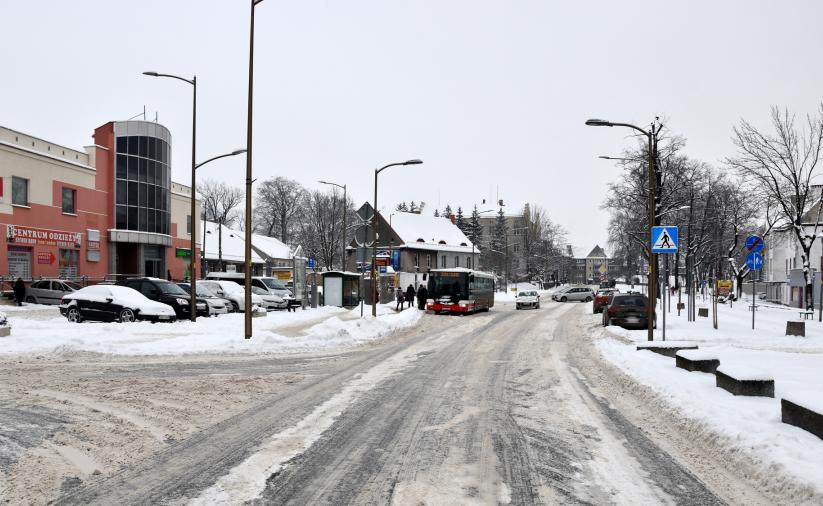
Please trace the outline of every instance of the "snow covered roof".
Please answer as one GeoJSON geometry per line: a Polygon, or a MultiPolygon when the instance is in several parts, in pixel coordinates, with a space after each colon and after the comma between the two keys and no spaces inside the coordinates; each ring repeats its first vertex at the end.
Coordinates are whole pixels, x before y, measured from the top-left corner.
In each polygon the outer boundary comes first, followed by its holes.
{"type": "Polygon", "coordinates": [[[599,245],[595,245],[595,246],[587,256],[587,258],[607,258],[607,254],[605,252],[599,245]]]}
{"type": "MultiPolygon", "coordinates": [[[[406,247],[442,251],[472,252],[472,243],[455,224],[446,218],[413,213],[399,212],[393,214],[391,221],[391,227],[406,247]]],[[[476,248],[474,252],[478,253],[480,249],[476,248]]]]}
{"type": "Polygon", "coordinates": [[[293,248],[274,237],[271,237],[258,234],[252,234],[252,245],[254,249],[264,257],[280,259],[291,259],[293,251],[293,248]]]}
{"type": "MultiPolygon", "coordinates": [[[[205,246],[204,253],[206,260],[218,260],[220,242],[222,242],[222,257],[224,261],[235,262],[245,262],[245,247],[244,232],[231,229],[222,224],[222,241],[219,241],[219,236],[218,232],[221,226],[213,222],[207,221],[204,229],[201,243],[205,246]]],[[[251,255],[252,263],[256,263],[261,264],[266,262],[252,249],[251,255]]]]}

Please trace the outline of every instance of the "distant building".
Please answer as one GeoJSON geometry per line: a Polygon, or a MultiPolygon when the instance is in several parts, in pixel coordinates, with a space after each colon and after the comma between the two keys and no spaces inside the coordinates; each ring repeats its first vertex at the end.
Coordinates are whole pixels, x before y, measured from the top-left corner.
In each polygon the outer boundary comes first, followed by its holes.
{"type": "MultiPolygon", "coordinates": [[[[431,269],[460,267],[473,268],[481,253],[452,221],[447,218],[408,212],[392,212],[387,220],[381,213],[377,213],[377,264],[385,274],[400,273],[397,277],[399,283],[403,286],[422,283],[431,269]]],[[[372,248],[359,248],[356,239],[347,248],[346,270],[356,272],[363,268],[370,271],[372,248]]],[[[371,216],[373,208],[366,202],[356,213],[360,216],[371,216]]],[[[367,240],[371,242],[372,234],[369,230],[367,240]]]]}
{"type": "Polygon", "coordinates": [[[575,258],[575,269],[572,276],[571,282],[578,284],[597,283],[615,278],[619,269],[619,264],[609,257],[603,249],[597,244],[586,257],[575,258]]]}

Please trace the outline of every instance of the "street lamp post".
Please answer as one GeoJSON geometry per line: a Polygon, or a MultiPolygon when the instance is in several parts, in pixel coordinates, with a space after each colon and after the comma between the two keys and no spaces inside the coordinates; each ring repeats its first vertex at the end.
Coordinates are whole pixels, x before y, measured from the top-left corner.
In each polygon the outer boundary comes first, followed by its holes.
{"type": "Polygon", "coordinates": [[[347,224],[347,186],[321,180],[318,183],[334,186],[343,189],[343,217],[342,240],[341,263],[341,270],[346,272],[345,263],[346,242],[347,224]]]}
{"type": "Polygon", "coordinates": [[[245,339],[250,339],[252,335],[251,299],[252,295],[251,288],[252,264],[251,256],[252,204],[252,150],[253,128],[253,80],[255,7],[264,0],[250,0],[249,63],[247,109],[247,142],[245,215],[245,235],[244,268],[245,277],[244,286],[244,327],[245,339]]]}
{"type": "Polygon", "coordinates": [[[651,232],[656,220],[656,202],[655,198],[656,180],[656,171],[655,164],[656,160],[657,140],[656,136],[658,131],[657,125],[653,123],[649,131],[628,123],[619,123],[598,119],[589,119],[584,123],[588,126],[604,126],[611,127],[618,126],[630,128],[640,132],[648,138],[649,173],[648,218],[648,239],[647,243],[649,248],[650,270],[648,277],[649,299],[647,321],[647,337],[649,341],[653,341],[654,335],[654,312],[656,305],[657,260],[656,255],[651,249],[651,232]]]}
{"type": "Polygon", "coordinates": [[[377,205],[378,191],[378,174],[389,167],[422,164],[422,160],[416,159],[411,159],[404,162],[393,163],[386,165],[379,169],[375,169],[374,178],[374,189],[373,212],[371,222],[372,233],[373,234],[371,275],[373,300],[372,307],[372,316],[377,317],[377,312],[376,308],[377,302],[378,290],[376,262],[377,246],[377,219],[378,209],[377,205]]]}
{"type": "Polygon", "coordinates": [[[189,267],[191,284],[190,307],[190,321],[196,321],[196,274],[195,251],[196,236],[195,232],[196,226],[195,216],[196,212],[196,124],[197,94],[196,75],[190,80],[179,76],[168,74],[163,74],[152,71],[145,71],[144,75],[155,77],[166,77],[176,79],[190,84],[193,88],[192,127],[191,183],[190,213],[191,215],[190,263],[189,267]]]}

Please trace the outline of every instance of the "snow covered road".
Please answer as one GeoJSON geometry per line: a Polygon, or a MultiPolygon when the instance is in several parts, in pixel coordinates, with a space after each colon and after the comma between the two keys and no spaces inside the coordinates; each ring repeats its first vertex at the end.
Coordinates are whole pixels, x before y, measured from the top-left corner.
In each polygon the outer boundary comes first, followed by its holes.
{"type": "Polygon", "coordinates": [[[599,357],[580,317],[588,305],[548,303],[538,311],[515,311],[511,304],[499,304],[491,312],[463,318],[426,315],[415,325],[354,348],[288,355],[256,356],[252,354],[139,357],[73,355],[55,355],[8,364],[6,378],[19,387],[0,406],[22,423],[37,425],[17,445],[0,464],[12,502],[72,504],[567,504],[764,504],[772,502],[705,453],[691,447],[673,423],[650,412],[625,384],[625,376],[599,357]]]}

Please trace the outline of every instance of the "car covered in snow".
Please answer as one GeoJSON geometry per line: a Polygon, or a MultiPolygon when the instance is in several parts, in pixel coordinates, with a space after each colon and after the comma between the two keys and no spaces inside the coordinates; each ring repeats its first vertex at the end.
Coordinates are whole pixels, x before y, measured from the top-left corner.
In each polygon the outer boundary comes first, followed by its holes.
{"type": "Polygon", "coordinates": [[[130,322],[142,320],[154,322],[171,322],[177,318],[174,309],[168,305],[148,299],[138,291],[127,287],[114,285],[93,285],[64,295],[60,302],[59,308],[61,315],[65,316],[70,322],[81,322],[85,320],[130,322]]]}
{"type": "MultiPolygon", "coordinates": [[[[219,297],[206,287],[202,286],[199,281],[196,288],[198,301],[201,300],[207,304],[208,312],[208,316],[215,316],[221,314],[227,314],[229,311],[229,301],[220,297],[219,297]]],[[[191,293],[191,283],[177,283],[187,294],[191,293]]]]}
{"type": "Polygon", "coordinates": [[[285,309],[288,307],[288,302],[279,296],[274,294],[269,291],[258,286],[253,285],[251,288],[253,295],[256,295],[260,297],[262,301],[261,306],[265,308],[267,311],[285,309]]]}
{"type": "MultiPolygon", "coordinates": [[[[138,277],[136,278],[131,278],[118,282],[118,285],[126,286],[138,291],[146,297],[152,300],[171,306],[174,310],[178,319],[190,319],[190,294],[186,292],[176,284],[164,279],[149,277],[138,277]]],[[[196,300],[196,316],[208,316],[208,306],[203,300],[196,300]]]]}
{"type": "Polygon", "coordinates": [[[537,291],[531,290],[519,292],[515,300],[516,305],[516,309],[519,310],[528,307],[532,308],[539,309],[540,305],[540,296],[537,291]]]}
{"type": "MultiPolygon", "coordinates": [[[[233,281],[207,279],[197,282],[208,288],[219,297],[228,300],[232,311],[237,312],[244,311],[245,303],[245,287],[233,281]]],[[[258,306],[263,307],[263,301],[261,297],[252,292],[251,303],[254,306],[258,306]]]]}

